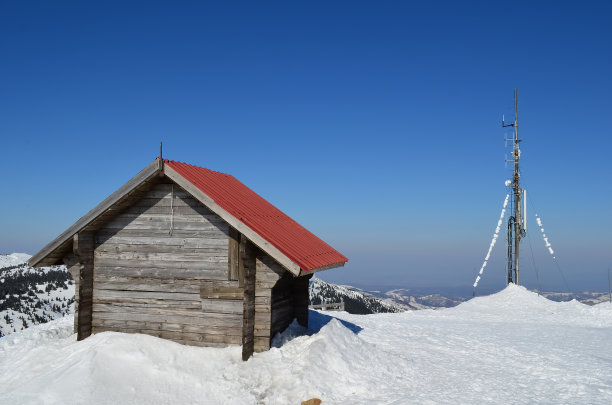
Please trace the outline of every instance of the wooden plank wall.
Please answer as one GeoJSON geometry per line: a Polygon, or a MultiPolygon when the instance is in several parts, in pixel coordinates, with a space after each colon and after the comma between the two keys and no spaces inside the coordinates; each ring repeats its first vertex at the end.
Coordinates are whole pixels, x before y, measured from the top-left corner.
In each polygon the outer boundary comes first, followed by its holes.
{"type": "Polygon", "coordinates": [[[155,186],[143,197],[98,230],[96,237],[93,301],[93,332],[99,332],[107,330],[144,333],[192,345],[211,346],[223,346],[242,343],[242,297],[222,294],[216,298],[208,296],[209,288],[239,288],[238,280],[228,280],[228,243],[229,227],[226,222],[191,197],[177,185],[162,183],[155,186]]]}
{"type": "Polygon", "coordinates": [[[271,329],[270,336],[273,338],[275,334],[281,332],[290,325],[294,318],[294,313],[292,291],[292,282],[295,277],[288,275],[281,278],[277,283],[272,290],[271,315],[271,329]]]}

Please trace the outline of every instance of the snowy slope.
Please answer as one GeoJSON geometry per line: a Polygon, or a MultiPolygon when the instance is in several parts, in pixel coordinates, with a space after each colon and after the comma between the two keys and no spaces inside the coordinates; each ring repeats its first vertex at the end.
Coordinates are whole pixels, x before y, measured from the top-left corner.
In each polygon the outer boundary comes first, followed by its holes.
{"type": "Polygon", "coordinates": [[[152,337],[105,332],[76,343],[70,318],[66,318],[27,329],[0,339],[0,397],[4,403],[35,404],[239,404],[297,404],[312,397],[322,398],[324,404],[473,404],[477,403],[514,404],[608,404],[612,403],[612,305],[605,303],[590,307],[576,302],[556,303],[512,285],[498,294],[473,299],[454,308],[368,315],[351,315],[344,312],[310,313],[310,332],[295,326],[276,341],[286,342],[280,347],[256,355],[247,362],[240,361],[240,347],[222,349],[189,347],[152,337]]]}
{"type": "Polygon", "coordinates": [[[382,295],[393,300],[394,302],[405,305],[412,309],[425,309],[446,308],[455,306],[468,299],[464,297],[452,297],[446,296],[436,293],[421,293],[417,294],[413,291],[405,289],[395,289],[386,292],[382,295]]]}
{"type": "Polygon", "coordinates": [[[65,266],[51,266],[34,269],[24,262],[31,256],[24,254],[12,254],[10,255],[0,255],[0,337],[22,330],[30,326],[46,322],[70,314],[74,312],[74,284],[65,266]]]}

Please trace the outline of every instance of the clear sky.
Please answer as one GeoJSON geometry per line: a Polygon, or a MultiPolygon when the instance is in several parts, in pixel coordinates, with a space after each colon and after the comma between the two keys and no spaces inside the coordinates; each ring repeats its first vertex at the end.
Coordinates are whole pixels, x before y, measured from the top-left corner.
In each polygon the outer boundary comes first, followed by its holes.
{"type": "MultiPolygon", "coordinates": [[[[350,258],[346,267],[319,274],[322,279],[356,285],[412,287],[463,286],[469,290],[489,245],[506,193],[504,182],[511,171],[504,166],[504,132],[500,124],[502,114],[512,116],[514,87],[518,87],[523,186],[541,217],[570,289],[607,289],[607,268],[612,266],[611,215],[612,78],[612,2],[322,2],[3,2],[0,9],[0,132],[5,173],[0,202],[0,252],[36,252],[158,156],[160,140],[164,142],[164,157],[230,173],[350,258]]],[[[524,256],[522,278],[529,288],[536,285],[530,250],[531,245],[544,289],[566,289],[534,226],[522,246],[524,256]]],[[[503,287],[505,243],[501,237],[481,283],[483,289],[503,287]]],[[[530,208],[530,225],[536,225],[530,208]]]]}

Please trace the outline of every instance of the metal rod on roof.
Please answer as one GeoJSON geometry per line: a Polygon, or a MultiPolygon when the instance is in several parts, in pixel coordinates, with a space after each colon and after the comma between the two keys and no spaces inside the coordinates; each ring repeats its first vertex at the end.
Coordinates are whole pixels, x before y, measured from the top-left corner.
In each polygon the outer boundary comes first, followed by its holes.
{"type": "Polygon", "coordinates": [[[160,140],[160,160],[164,161],[163,160],[162,149],[162,143],[160,140]]]}

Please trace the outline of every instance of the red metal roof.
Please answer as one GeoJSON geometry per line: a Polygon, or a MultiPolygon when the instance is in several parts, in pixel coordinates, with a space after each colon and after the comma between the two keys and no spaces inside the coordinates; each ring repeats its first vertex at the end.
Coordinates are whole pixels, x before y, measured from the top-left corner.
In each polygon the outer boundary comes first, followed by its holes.
{"type": "Polygon", "coordinates": [[[269,242],[300,267],[303,271],[307,271],[326,266],[345,263],[348,259],[267,201],[235,178],[233,176],[180,162],[165,160],[164,162],[187,180],[211,198],[220,206],[269,242]]]}

